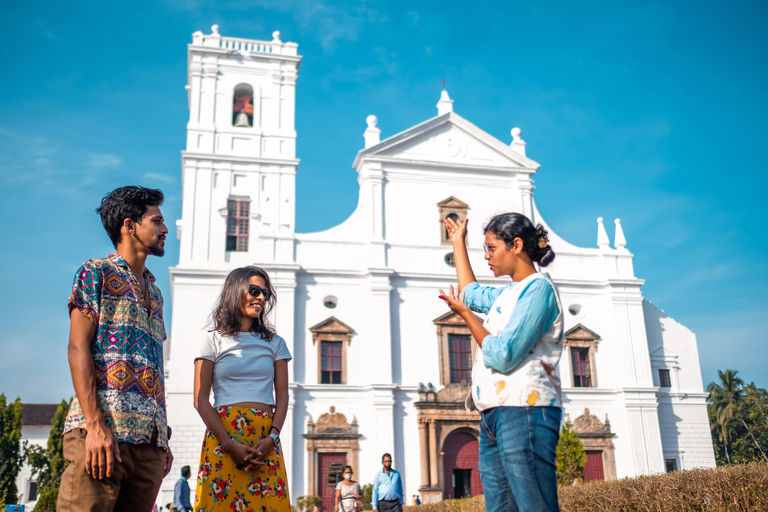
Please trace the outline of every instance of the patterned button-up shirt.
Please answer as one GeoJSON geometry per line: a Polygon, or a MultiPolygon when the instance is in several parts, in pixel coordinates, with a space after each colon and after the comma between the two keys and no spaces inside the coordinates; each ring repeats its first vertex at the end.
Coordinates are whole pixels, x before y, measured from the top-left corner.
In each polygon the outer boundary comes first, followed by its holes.
{"type": "MultiPolygon", "coordinates": [[[[69,300],[70,314],[75,314],[72,310],[77,309],[96,325],[96,334],[90,345],[96,373],[98,396],[106,424],[114,433],[118,441],[139,444],[150,444],[154,428],[158,428],[157,445],[165,449],[168,445],[163,362],[163,342],[166,338],[162,312],[163,302],[160,290],[155,284],[155,277],[145,267],[144,274],[150,294],[150,314],[148,314],[140,285],[123,258],[116,253],[107,258],[89,260],[78,269],[69,300]]],[[[64,427],[64,434],[76,428],[88,428],[77,397],[72,402],[64,427]]]]}

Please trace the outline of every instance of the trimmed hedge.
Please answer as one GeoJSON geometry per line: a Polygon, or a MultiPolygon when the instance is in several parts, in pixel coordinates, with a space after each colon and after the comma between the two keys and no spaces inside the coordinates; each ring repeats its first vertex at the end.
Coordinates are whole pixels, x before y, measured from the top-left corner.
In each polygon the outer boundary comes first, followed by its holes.
{"type": "MultiPolygon", "coordinates": [[[[561,512],[656,512],[665,511],[698,512],[724,512],[728,511],[755,512],[768,511],[768,463],[751,463],[744,465],[736,465],[712,469],[701,469],[605,482],[597,482],[561,488],[559,492],[561,512]]],[[[485,512],[483,496],[403,508],[407,512],[485,512]]]]}

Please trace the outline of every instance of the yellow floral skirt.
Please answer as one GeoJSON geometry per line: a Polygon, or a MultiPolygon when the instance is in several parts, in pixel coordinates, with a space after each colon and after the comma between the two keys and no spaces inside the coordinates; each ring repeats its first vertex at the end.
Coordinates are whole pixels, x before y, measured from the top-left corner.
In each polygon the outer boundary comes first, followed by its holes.
{"type": "MultiPolygon", "coordinates": [[[[237,469],[234,459],[226,453],[216,438],[210,431],[206,430],[201,453],[194,509],[197,512],[233,511],[238,512],[290,512],[290,502],[285,469],[281,447],[279,443],[265,461],[265,465],[254,471],[248,472],[237,469]]],[[[267,412],[251,408],[232,406],[225,406],[215,408],[230,437],[238,443],[251,445],[268,436],[272,421],[267,412]]]]}

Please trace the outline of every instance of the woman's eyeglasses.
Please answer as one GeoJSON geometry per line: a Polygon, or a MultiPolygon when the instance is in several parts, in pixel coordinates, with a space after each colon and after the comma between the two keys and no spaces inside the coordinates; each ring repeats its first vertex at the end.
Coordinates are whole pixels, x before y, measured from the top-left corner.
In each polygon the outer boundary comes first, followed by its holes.
{"type": "Polygon", "coordinates": [[[257,285],[250,284],[248,287],[248,292],[252,297],[257,297],[263,293],[264,301],[269,301],[271,297],[271,292],[267,289],[262,288],[257,285]]]}

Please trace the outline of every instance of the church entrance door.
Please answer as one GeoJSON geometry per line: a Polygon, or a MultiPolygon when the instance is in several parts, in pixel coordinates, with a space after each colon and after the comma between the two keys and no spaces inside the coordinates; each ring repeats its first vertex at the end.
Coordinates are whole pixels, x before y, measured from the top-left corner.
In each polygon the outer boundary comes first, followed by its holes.
{"type": "Polygon", "coordinates": [[[445,481],[443,485],[445,499],[475,496],[483,492],[478,465],[479,443],[474,436],[465,432],[458,432],[450,435],[446,440],[443,447],[444,457],[444,469],[443,474],[445,481]]]}
{"type": "Polygon", "coordinates": [[[602,451],[592,450],[586,450],[587,457],[587,461],[584,467],[583,473],[584,475],[584,483],[597,480],[604,480],[604,476],[602,455],[602,451]]]}
{"type": "Polygon", "coordinates": [[[336,480],[336,475],[343,473],[343,467],[346,463],[346,453],[318,453],[318,459],[317,490],[318,494],[322,501],[322,512],[333,512],[334,508],[336,480]],[[342,471],[338,471],[340,465],[342,471]]]}

